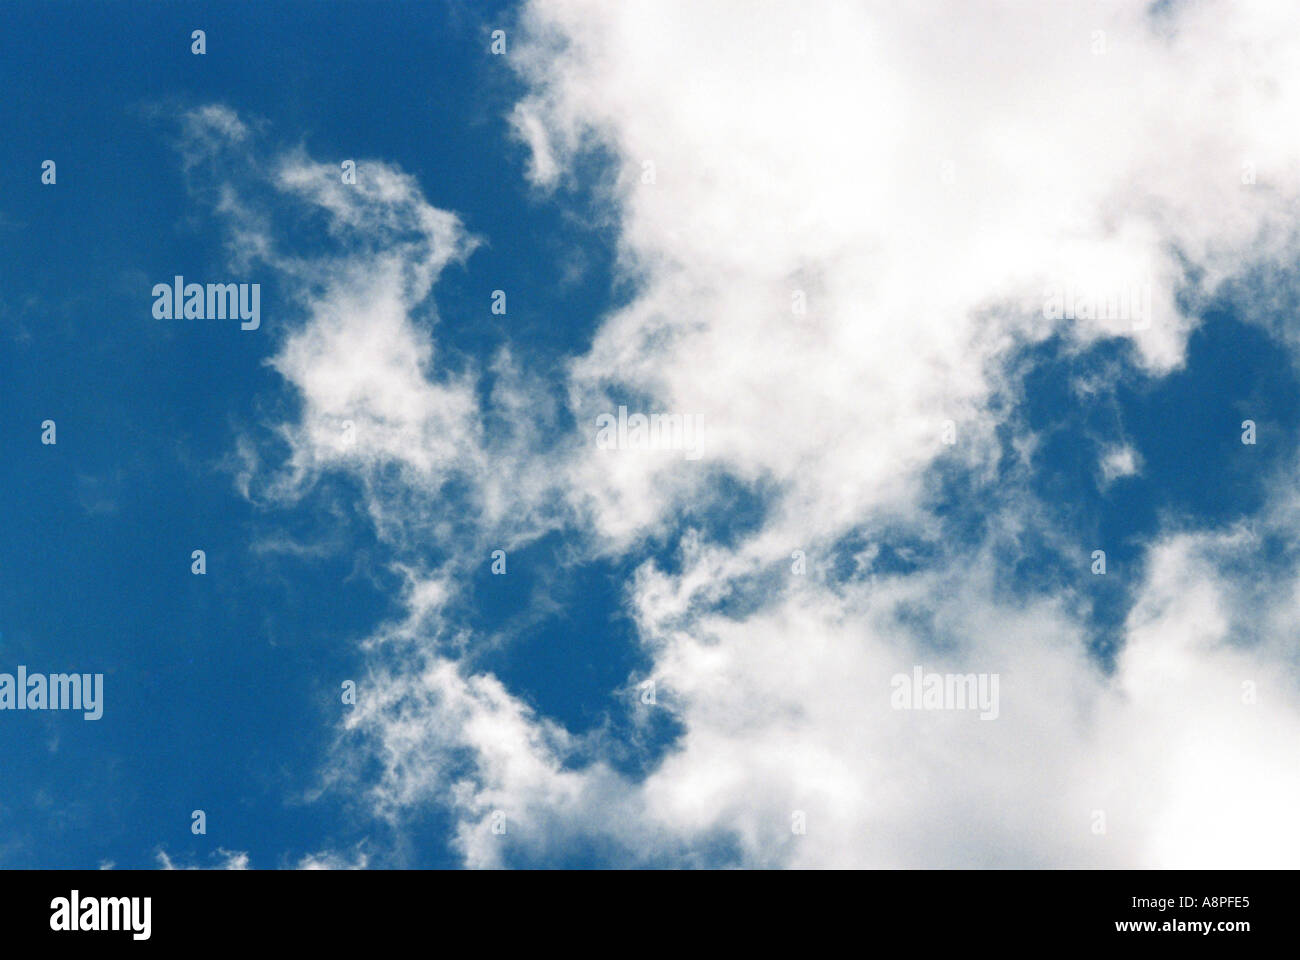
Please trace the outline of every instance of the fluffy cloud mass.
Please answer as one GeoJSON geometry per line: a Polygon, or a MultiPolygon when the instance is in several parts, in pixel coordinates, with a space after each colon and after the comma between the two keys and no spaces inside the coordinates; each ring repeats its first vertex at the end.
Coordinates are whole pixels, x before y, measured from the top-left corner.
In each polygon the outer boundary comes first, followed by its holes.
{"type": "MultiPolygon", "coordinates": [[[[319,215],[334,248],[310,259],[286,256],[239,186],[219,195],[238,254],[271,263],[295,289],[304,318],[279,344],[272,365],[301,399],[301,413],[280,426],[288,454],[275,466],[249,447],[242,476],[250,495],[292,499],[323,472],[358,477],[366,509],[404,578],[403,615],[370,638],[369,695],[349,717],[332,783],[361,784],[350,756],[378,763],[365,788],[375,814],[398,825],[422,807],[450,810],[457,847],[471,866],[553,861],[580,846],[618,863],[795,866],[1283,866],[1298,860],[1300,695],[1286,639],[1300,578],[1289,560],[1262,581],[1253,560],[1266,534],[1290,542],[1298,529],[1284,491],[1254,527],[1167,529],[1147,544],[1113,660],[1090,649],[1085,603],[1070,583],[1048,592],[1011,587],[1000,566],[1032,535],[1051,539],[1042,505],[998,434],[1025,387],[1011,367],[1018,350],[1057,337],[1077,351],[1108,337],[1131,344],[1131,375],[1156,380],[1179,368],[1200,307],[1248,270],[1280,270],[1296,252],[1290,211],[1300,192],[1300,41],[1284,3],[1210,3],[896,4],[533,0],[510,57],[527,89],[510,118],[541,203],[565,204],[600,160],[599,201],[617,222],[620,272],[636,291],[565,369],[567,410],[555,410],[503,345],[486,400],[475,369],[443,365],[428,301],[440,271],[476,246],[454,216],[429,206],[413,179],[375,160],[353,188],[300,152],[263,163],[265,187],[319,215]],[[626,697],[634,726],[650,709],[669,712],[681,731],[644,774],[622,772],[607,739],[572,734],[473,663],[460,583],[490,544],[527,544],[548,530],[565,533],[579,562],[616,556],[636,563],[624,598],[657,691],[654,705],[626,697]],[[999,676],[998,717],[893,709],[890,678],[924,670],[999,676]],[[700,419],[699,459],[662,449],[600,449],[594,423],[619,407],[700,419]],[[724,537],[683,517],[718,509],[730,484],[762,503],[753,526],[724,537]],[[983,507],[976,534],[959,536],[936,508],[936,485],[955,476],[983,507]],[[889,561],[881,541],[912,544],[915,562],[889,561]],[[650,541],[673,543],[673,563],[651,556],[650,541]]],[[[212,109],[192,115],[191,149],[243,149],[246,125],[212,109]]],[[[1142,452],[1119,444],[1096,465],[1106,484],[1141,472],[1142,452]]],[[[1070,544],[1084,573],[1093,544],[1070,544]]]]}

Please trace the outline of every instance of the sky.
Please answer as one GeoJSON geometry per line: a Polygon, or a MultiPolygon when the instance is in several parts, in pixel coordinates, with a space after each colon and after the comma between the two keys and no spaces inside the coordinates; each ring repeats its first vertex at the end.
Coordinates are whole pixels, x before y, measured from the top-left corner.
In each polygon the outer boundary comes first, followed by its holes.
{"type": "Polygon", "coordinates": [[[52,1],[3,7],[0,226],[0,708],[5,673],[103,674],[102,712],[0,709],[0,868],[663,868],[1290,867],[1300,858],[1300,636],[1300,358],[1295,211],[1300,208],[1300,26],[1280,2],[851,3],[834,0],[144,3],[52,1]],[[256,283],[258,320],[160,311],[155,286],[256,283]],[[982,700],[911,701],[912,677],[971,678],[982,700]]]}

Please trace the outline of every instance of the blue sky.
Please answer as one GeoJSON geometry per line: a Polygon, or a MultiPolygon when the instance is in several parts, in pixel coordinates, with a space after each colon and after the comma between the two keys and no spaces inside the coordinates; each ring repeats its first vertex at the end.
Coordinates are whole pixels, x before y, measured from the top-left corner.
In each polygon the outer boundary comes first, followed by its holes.
{"type": "MultiPolygon", "coordinates": [[[[2,211],[5,243],[3,380],[6,441],[14,450],[6,471],[5,568],[30,573],[3,579],[3,641],[8,660],[105,673],[111,706],[98,724],[53,714],[3,728],[5,866],[153,866],[158,846],[199,863],[217,846],[248,850],[258,865],[365,836],[339,801],[304,806],[293,799],[315,785],[323,747],[340,709],[335,687],[357,670],[356,642],[388,611],[383,563],[363,522],[324,527],[314,504],[274,517],[253,509],[220,466],[238,432],[292,399],[264,362],[274,343],[201,321],[170,329],[152,319],[150,287],[175,273],[225,278],[222,244],[209,213],[191,200],[174,141],[178,111],[217,100],[263,117],[278,145],[298,144],[328,157],[384,156],[417,176],[434,202],[455,210],[490,241],[440,286],[439,314],[465,357],[485,357],[508,333],[542,370],[582,344],[609,298],[608,249],[600,234],[529,200],[521,149],[501,117],[511,104],[512,78],[486,56],[487,37],[505,5],[388,4],[379,18],[372,4],[79,4],[11,7],[3,69],[16,136],[3,147],[14,188],[2,211]],[[280,534],[333,542],[330,554],[305,559],[257,552],[258,540],[280,534]],[[593,282],[556,289],[557,258],[580,250],[593,282]],[[529,290],[510,302],[509,328],[490,312],[490,291],[529,290]],[[57,446],[32,445],[27,427],[50,417],[58,424],[57,446]],[[49,158],[59,165],[53,190],[18,173],[49,158]],[[190,835],[190,811],[206,809],[213,824],[206,839],[190,835]],[[210,570],[203,579],[190,574],[190,552],[205,548],[210,570]],[[210,40],[205,57],[190,54],[190,31],[203,28],[210,40]]],[[[580,724],[605,708],[606,682],[630,657],[598,658],[588,629],[605,632],[613,587],[594,570],[585,575],[577,608],[536,625],[526,642],[542,648],[522,670],[539,700],[580,724]],[[591,659],[572,679],[556,647],[591,659]]],[[[484,581],[483,623],[497,625],[528,609],[529,574],[522,570],[505,592],[484,581]]],[[[447,865],[446,852],[432,844],[417,851],[411,865],[447,865]]],[[[284,309],[267,297],[268,333],[284,309]]]]}
{"type": "Polygon", "coordinates": [[[0,269],[0,500],[0,670],[103,672],[105,715],[0,712],[0,866],[898,866],[1263,865],[1300,848],[1282,810],[1297,788],[1289,732],[1299,728],[1289,608],[1297,570],[1292,499],[1300,383],[1286,302],[1293,238],[1284,210],[1300,145],[1270,134],[1270,115],[1298,96],[1267,14],[1241,15],[1240,33],[1216,39],[1212,16],[1184,9],[1028,12],[1002,34],[955,8],[924,42],[908,14],[825,3],[742,15],[727,5],[334,2],[324,3],[18,3],[7,7],[0,75],[6,94],[0,269]],[[1001,719],[890,712],[888,678],[915,666],[1003,676],[1001,719]],[[179,274],[194,282],[260,282],[262,325],[154,318],[152,286],[179,274]],[[619,407],[704,417],[706,453],[595,449],[591,418],[619,407]],[[1049,320],[1041,292],[1076,281],[1154,288],[1152,325],[1049,320]],[[1230,102],[1184,116],[1159,98],[1216,84],[1230,102]],[[1034,45],[1060,44],[1074,69],[1034,79],[1034,45]],[[907,53],[930,45],[963,52],[931,74],[907,53]],[[1198,762],[1219,759],[1229,786],[1207,799],[1198,762]],[[1089,123],[1136,147],[1067,142],[1089,123]],[[1235,700],[1240,682],[1269,689],[1254,711],[1235,700]],[[1115,91],[1147,85],[1149,103],[1126,108],[1115,91]],[[870,64],[852,55],[851,37],[882,46],[870,64]],[[359,187],[339,185],[345,159],[357,160],[359,187]],[[358,426],[355,447],[335,437],[344,417],[358,426]],[[359,705],[340,703],[342,681],[358,681],[359,705]],[[492,30],[507,30],[507,53],[490,53],[492,30]],[[40,443],[43,420],[57,422],[57,445],[40,443]],[[885,88],[863,116],[845,111],[885,88]]]}

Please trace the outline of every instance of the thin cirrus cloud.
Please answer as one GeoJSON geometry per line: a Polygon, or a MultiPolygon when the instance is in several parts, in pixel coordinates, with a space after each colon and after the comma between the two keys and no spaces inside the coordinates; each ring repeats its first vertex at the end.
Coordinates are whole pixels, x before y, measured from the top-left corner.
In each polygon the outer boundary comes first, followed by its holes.
{"type": "MultiPolygon", "coordinates": [[[[394,824],[431,805],[453,815],[452,843],[470,866],[544,863],[596,844],[611,862],[801,866],[1261,866],[1295,862],[1300,834],[1288,812],[1300,794],[1289,751],[1300,728],[1300,704],[1280,632],[1298,580],[1291,565],[1271,574],[1276,592],[1260,597],[1256,529],[1166,530],[1147,545],[1114,663],[1093,656],[1076,591],[1018,592],[996,574],[1002,551],[1042,515],[1021,471],[1012,471],[983,538],[949,538],[930,500],[936,473],[953,470],[984,492],[999,473],[998,411],[1023,387],[1006,369],[1016,348],[1058,336],[1083,347],[1109,336],[1132,344],[1126,376],[1156,379],[1181,366],[1197,307],[1247,272],[1284,265],[1295,248],[1286,209],[1298,195],[1300,55],[1278,4],[1012,4],[976,14],[960,3],[868,9],[858,4],[620,3],[538,0],[527,5],[512,60],[528,88],[511,115],[542,203],[593,190],[617,220],[620,269],[636,291],[567,367],[563,416],[502,348],[499,383],[484,409],[472,370],[447,370],[423,316],[440,271],[475,247],[455,216],[429,206],[413,179],[376,160],[356,187],[340,187],[336,170],[292,151],[261,163],[264,187],[322,217],[335,248],[313,257],[288,256],[243,183],[216,190],[236,254],[272,265],[295,287],[303,318],[278,344],[271,364],[303,401],[300,416],[277,426],[290,451],[277,462],[247,445],[241,482],[250,494],[288,502],[324,471],[357,477],[367,511],[403,576],[402,613],[367,641],[370,675],[325,779],[338,790],[364,789],[376,817],[394,824]],[[643,777],[619,772],[607,741],[573,734],[467,660],[460,580],[491,543],[526,543],[559,530],[580,557],[618,556],[636,565],[625,599],[660,697],[682,732],[643,777]],[[1001,677],[998,719],[891,709],[890,678],[914,667],[1001,677]],[[703,421],[701,457],[595,448],[591,424],[627,402],[703,421]],[[893,567],[868,550],[848,576],[826,560],[847,536],[898,530],[932,545],[923,563],[893,567]],[[714,507],[722,479],[756,492],[762,504],[754,526],[726,539],[696,528],[687,510],[714,507]],[[595,156],[613,159],[595,186],[582,176],[595,156]],[[356,756],[378,762],[380,773],[361,786],[356,756]],[[1102,318],[1085,306],[1110,298],[1123,308],[1102,318]],[[674,543],[670,564],[650,544],[674,543]]],[[[197,149],[246,149],[247,126],[211,108],[191,114],[197,149]]],[[[1098,467],[1108,481],[1140,472],[1139,452],[1115,447],[1098,467]]],[[[1280,493],[1261,522],[1279,536],[1294,536],[1293,516],[1280,493]]]]}

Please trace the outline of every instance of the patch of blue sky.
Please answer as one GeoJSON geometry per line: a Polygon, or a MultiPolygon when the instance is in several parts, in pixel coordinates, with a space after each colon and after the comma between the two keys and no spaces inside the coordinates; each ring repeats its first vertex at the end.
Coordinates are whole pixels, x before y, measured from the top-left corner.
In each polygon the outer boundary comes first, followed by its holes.
{"type": "MultiPolygon", "coordinates": [[[[484,243],[463,267],[450,266],[420,316],[438,316],[439,364],[485,368],[506,341],[522,364],[551,377],[565,356],[584,348],[608,299],[611,254],[604,227],[567,218],[532,193],[523,176],[524,153],[503,119],[517,91],[505,70],[484,56],[490,27],[507,15],[504,4],[390,5],[380,18],[364,3],[193,6],[71,3],[11,7],[0,74],[11,96],[9,122],[22,135],[0,143],[0,161],[14,178],[0,205],[0,233],[10,254],[0,266],[0,436],[6,455],[0,490],[6,509],[0,553],[0,664],[105,672],[106,709],[99,722],[63,714],[10,715],[0,731],[2,866],[153,866],[158,848],[180,861],[209,865],[215,848],[246,850],[254,866],[276,866],[323,847],[346,848],[374,827],[357,804],[333,794],[308,804],[341,710],[338,683],[362,670],[357,643],[397,614],[388,554],[359,510],[357,483],[342,475],[323,475],[294,507],[251,504],[237,493],[230,457],[241,434],[276,454],[265,425],[291,417],[298,401],[264,362],[296,317],[270,275],[245,278],[263,283],[262,330],[252,335],[220,321],[155,321],[151,287],[178,274],[197,282],[230,281],[224,226],[202,196],[201,170],[187,176],[174,143],[179,111],[212,101],[227,104],[253,125],[263,155],[300,145],[319,162],[378,157],[416,176],[430,204],[454,211],[484,243]],[[54,189],[28,174],[50,157],[59,165],[54,189]],[[198,27],[207,32],[208,54],[192,56],[188,35],[198,27]],[[57,421],[57,446],[37,442],[45,418],[57,421]],[[494,288],[509,292],[507,316],[489,311],[494,288]],[[207,575],[189,572],[193,549],[207,551],[207,575]],[[195,808],[209,816],[206,837],[189,832],[195,808]]],[[[535,670],[539,700],[576,725],[594,717],[588,704],[629,661],[622,632],[586,636],[563,618],[545,625],[521,655],[550,668],[535,670]],[[563,670],[563,655],[584,651],[589,666],[563,670]]],[[[409,866],[451,864],[442,814],[429,811],[429,843],[406,846],[409,866]]],[[[285,204],[270,209],[296,253],[314,248],[313,226],[285,204]]],[[[487,619],[509,620],[506,603],[487,619]]]]}

